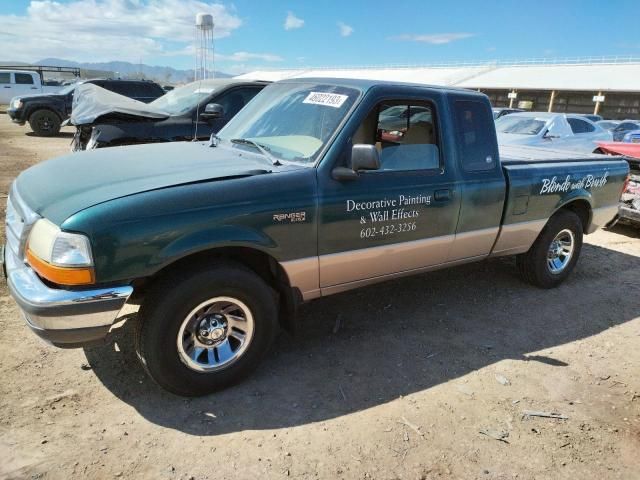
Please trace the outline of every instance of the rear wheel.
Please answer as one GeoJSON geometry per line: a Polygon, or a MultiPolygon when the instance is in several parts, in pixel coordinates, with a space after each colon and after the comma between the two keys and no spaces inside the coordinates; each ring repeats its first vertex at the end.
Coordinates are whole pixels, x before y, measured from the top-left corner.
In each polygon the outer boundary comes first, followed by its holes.
{"type": "Polygon", "coordinates": [[[29,125],[36,135],[47,137],[56,135],[60,131],[61,121],[57,114],[49,110],[38,110],[29,116],[29,125]]]}
{"type": "Polygon", "coordinates": [[[136,350],[145,369],[160,386],[178,395],[189,396],[204,395],[224,388],[241,380],[256,368],[272,343],[278,328],[276,293],[256,274],[240,265],[227,263],[184,273],[181,278],[168,278],[158,283],[147,295],[140,311],[136,334],[136,350]]]}
{"type": "Polygon", "coordinates": [[[516,261],[520,273],[527,282],[542,288],[552,288],[557,286],[565,280],[574,268],[581,251],[583,236],[582,223],[576,214],[567,210],[561,210],[552,216],[528,252],[517,256],[516,261]]]}

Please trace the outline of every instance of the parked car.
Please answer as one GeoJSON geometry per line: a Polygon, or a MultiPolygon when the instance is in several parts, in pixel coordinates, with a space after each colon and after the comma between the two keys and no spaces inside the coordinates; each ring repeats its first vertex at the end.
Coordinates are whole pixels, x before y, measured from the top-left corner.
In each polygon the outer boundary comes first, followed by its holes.
{"type": "Polygon", "coordinates": [[[523,145],[550,148],[571,151],[579,153],[593,153],[597,148],[596,141],[610,141],[612,137],[610,133],[586,118],[579,115],[541,112],[524,112],[522,113],[514,113],[498,119],[496,123],[499,145],[523,145]]]}
{"type": "Polygon", "coordinates": [[[625,185],[620,201],[617,218],[610,226],[618,222],[629,224],[640,227],[640,131],[633,131],[626,134],[624,142],[599,142],[598,146],[601,153],[612,155],[622,155],[630,166],[630,175],[628,181],[625,185]],[[636,136],[637,142],[632,142],[632,136],[636,136]]]}
{"type": "Polygon", "coordinates": [[[605,130],[609,131],[613,131],[621,122],[616,120],[602,120],[595,123],[605,130]]]}
{"type": "Polygon", "coordinates": [[[629,120],[625,120],[619,124],[616,128],[614,128],[612,132],[613,136],[613,141],[619,142],[623,141],[625,135],[629,132],[640,129],[640,121],[629,120]]]}
{"type": "Polygon", "coordinates": [[[80,82],[64,87],[60,91],[51,94],[29,95],[18,96],[14,97],[7,112],[13,122],[22,125],[28,122],[34,133],[39,136],[52,136],[58,133],[63,122],[71,115],[74,93],[80,85],[95,85],[139,101],[148,103],[158,98],[164,94],[164,90],[156,83],[144,80],[127,80],[93,79],[80,82]]]}
{"type": "Polygon", "coordinates": [[[30,70],[21,70],[3,69],[0,65],[0,105],[8,105],[13,97],[22,95],[26,95],[48,93],[56,93],[63,87],[59,85],[47,85],[42,81],[42,77],[38,72],[30,70]]]}
{"type": "Polygon", "coordinates": [[[523,109],[513,108],[501,108],[493,107],[492,110],[494,120],[495,120],[503,116],[511,114],[512,113],[521,112],[525,111],[523,109]]]}
{"type": "Polygon", "coordinates": [[[629,164],[617,158],[522,147],[505,147],[499,154],[489,98],[479,92],[353,79],[291,79],[269,85],[210,141],[131,146],[77,153],[40,163],[22,172],[13,184],[8,198],[5,261],[9,289],[33,332],[54,344],[71,348],[103,340],[129,298],[140,304],[134,344],[145,370],[165,389],[181,395],[204,395],[239,381],[261,363],[280,326],[295,329],[295,313],[299,303],[385,280],[499,256],[516,255],[516,264],[525,281],[542,288],[556,287],[568,277],[580,255],[583,237],[614,218],[629,164]],[[399,142],[383,142],[379,135],[380,107],[391,103],[407,107],[420,106],[430,109],[433,125],[411,124],[399,142]]]}
{"type": "Polygon", "coordinates": [[[266,86],[268,82],[231,79],[215,79],[194,82],[167,92],[164,96],[146,105],[126,99],[94,87],[81,87],[70,122],[78,128],[72,144],[73,151],[114,146],[199,139],[204,140],[220,130],[237,112],[266,86]]]}
{"type": "Polygon", "coordinates": [[[603,118],[601,115],[595,114],[578,114],[578,115],[588,119],[593,122],[596,123],[603,120],[603,118]]]}

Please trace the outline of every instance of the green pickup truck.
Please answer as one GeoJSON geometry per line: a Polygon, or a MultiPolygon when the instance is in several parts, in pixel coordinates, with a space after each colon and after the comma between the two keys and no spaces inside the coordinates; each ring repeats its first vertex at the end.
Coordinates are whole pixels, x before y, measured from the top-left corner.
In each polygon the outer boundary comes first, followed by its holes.
{"type": "Polygon", "coordinates": [[[10,290],[31,329],[48,342],[66,348],[104,341],[126,303],[140,306],[135,325],[135,345],[144,368],[159,385],[179,395],[203,395],[232,384],[259,365],[280,327],[295,329],[297,307],[303,302],[385,280],[498,256],[513,255],[525,281],[546,289],[563,283],[579,259],[583,237],[614,218],[629,166],[615,157],[571,154],[521,147],[498,151],[490,103],[485,95],[472,91],[370,81],[323,78],[282,81],[266,87],[210,141],[122,147],[78,153],[41,163],[23,172],[13,184],[8,201],[4,265],[10,290]]]}

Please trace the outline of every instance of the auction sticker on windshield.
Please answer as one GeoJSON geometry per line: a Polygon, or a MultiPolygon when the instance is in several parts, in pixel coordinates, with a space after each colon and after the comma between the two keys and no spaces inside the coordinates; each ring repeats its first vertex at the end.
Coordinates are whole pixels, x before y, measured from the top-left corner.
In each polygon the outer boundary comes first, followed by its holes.
{"type": "Polygon", "coordinates": [[[340,108],[343,104],[348,98],[348,96],[340,94],[317,92],[312,92],[304,99],[303,103],[307,104],[311,104],[328,106],[336,108],[340,108]]]}

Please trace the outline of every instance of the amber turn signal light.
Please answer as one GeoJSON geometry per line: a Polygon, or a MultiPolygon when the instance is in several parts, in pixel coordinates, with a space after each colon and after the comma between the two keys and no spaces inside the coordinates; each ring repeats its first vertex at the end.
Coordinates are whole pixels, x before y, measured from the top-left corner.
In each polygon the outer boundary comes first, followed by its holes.
{"type": "Polygon", "coordinates": [[[95,277],[93,268],[85,267],[61,267],[52,265],[36,256],[30,249],[27,249],[27,260],[31,267],[42,277],[56,284],[63,285],[88,285],[95,283],[95,277]]]}

